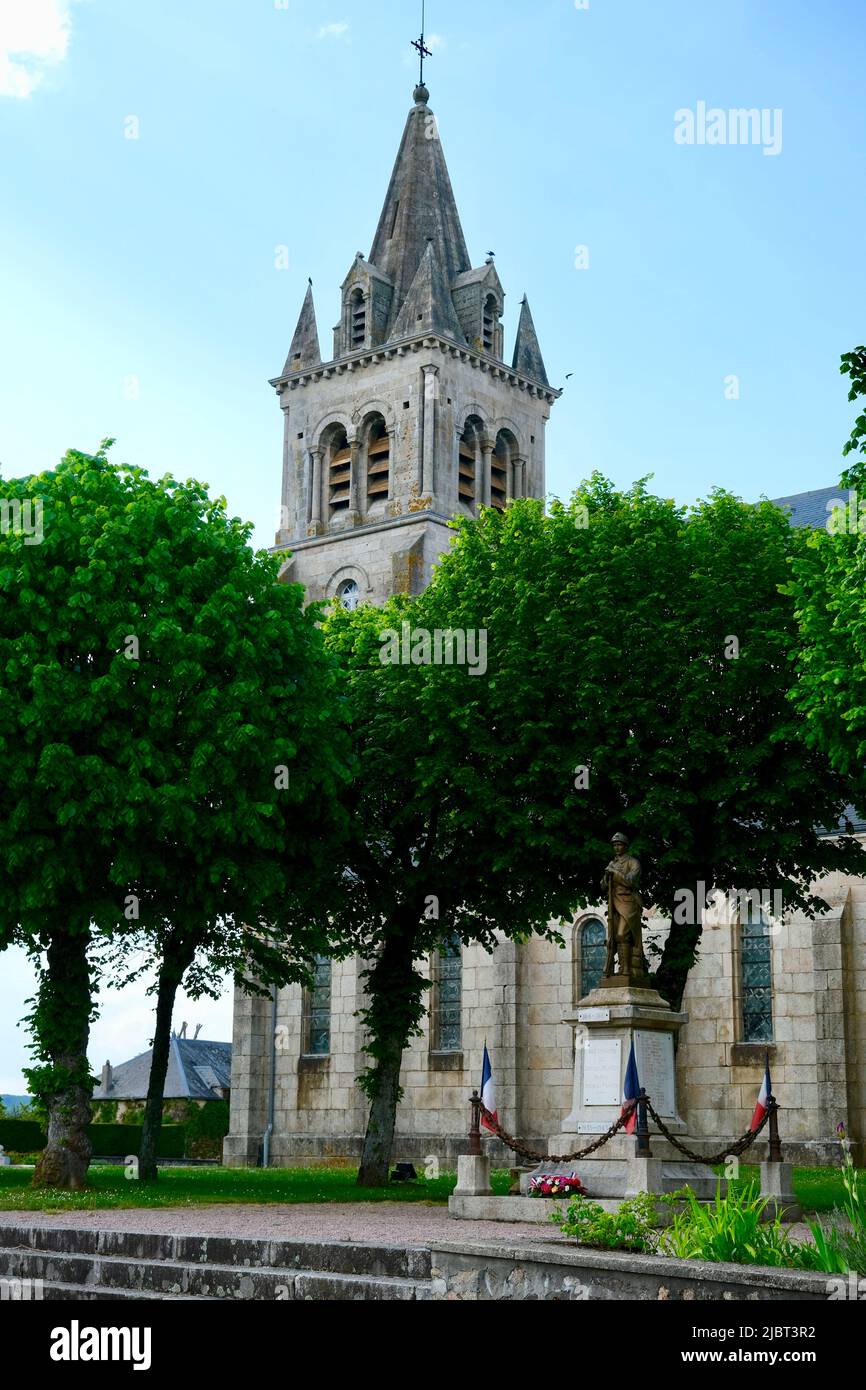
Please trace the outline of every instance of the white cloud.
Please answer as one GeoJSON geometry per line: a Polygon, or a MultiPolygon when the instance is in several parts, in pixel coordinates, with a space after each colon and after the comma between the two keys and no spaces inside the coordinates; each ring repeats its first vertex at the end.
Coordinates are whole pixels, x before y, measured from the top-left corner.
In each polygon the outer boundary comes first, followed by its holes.
{"type": "Polygon", "coordinates": [[[322,26],[318,31],[316,36],[318,39],[335,38],[341,37],[349,31],[350,27],[349,22],[334,22],[322,26]]]}
{"type": "Polygon", "coordinates": [[[72,0],[0,0],[0,95],[27,99],[42,82],[50,69],[63,61],[67,55],[70,37],[72,0]]]}
{"type": "Polygon", "coordinates": [[[444,49],[445,45],[445,41],[443,37],[438,34],[435,33],[425,36],[425,45],[433,52],[444,49]]]}

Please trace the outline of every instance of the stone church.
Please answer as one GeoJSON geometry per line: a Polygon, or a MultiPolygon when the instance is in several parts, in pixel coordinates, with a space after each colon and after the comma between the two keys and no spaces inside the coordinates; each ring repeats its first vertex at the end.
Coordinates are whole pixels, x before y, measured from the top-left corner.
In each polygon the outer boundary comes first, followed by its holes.
{"type": "MultiPolygon", "coordinates": [[[[284,419],[281,523],[275,545],[291,551],[283,577],[303,583],[310,598],[379,603],[393,592],[420,593],[450,540],[449,519],[520,497],[545,496],[545,427],[558,392],[548,379],[528,302],[524,297],[510,366],[503,338],[504,291],[492,255],[473,268],[426,86],[417,86],[369,256],[357,251],[341,289],[341,308],[329,360],[322,360],[312,289],[308,288],[283,371],[274,381],[284,419]]],[[[819,885],[829,910],[814,922],[796,914],[771,927],[759,909],[708,927],[687,988],[676,1065],[680,1114],[691,1138],[708,1152],[747,1129],[768,1052],[787,1157],[799,1162],[836,1161],[835,1128],[843,1120],[862,1157],[866,1108],[866,882],[838,877],[819,885]]],[[[503,941],[490,956],[477,946],[433,957],[425,1032],[405,1051],[394,1158],[451,1165],[465,1144],[471,1091],[480,1084],[484,1042],[492,1058],[500,1120],[511,1131],[543,1151],[571,1108],[575,1051],[582,1033],[577,1006],[600,979],[604,963],[605,914],[589,910],[561,929],[564,943],[503,941]]],[[[229,1165],[287,1165],[357,1156],[369,1107],[354,1081],[366,1064],[358,1020],[360,962],[320,960],[313,988],[287,987],[268,1000],[235,994],[230,1133],[223,1152],[229,1165]]],[[[806,496],[782,499],[796,524],[813,519],[797,513],[806,496]]]]}

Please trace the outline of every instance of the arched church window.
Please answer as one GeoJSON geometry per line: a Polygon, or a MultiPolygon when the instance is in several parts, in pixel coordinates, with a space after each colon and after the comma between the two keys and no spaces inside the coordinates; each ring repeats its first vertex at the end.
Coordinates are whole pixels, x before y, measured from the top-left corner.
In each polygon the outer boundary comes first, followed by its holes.
{"type": "Polygon", "coordinates": [[[319,954],[315,958],[312,987],[305,990],[303,1012],[303,1055],[321,1056],[330,1054],[332,964],[328,957],[319,954]]]}
{"type": "Polygon", "coordinates": [[[366,305],[363,291],[359,287],[353,291],[350,300],[350,341],[352,350],[362,349],[366,344],[366,305]]]}
{"type": "Polygon", "coordinates": [[[491,457],[491,505],[501,510],[505,510],[507,495],[507,480],[508,470],[511,465],[511,452],[508,441],[502,431],[497,436],[494,452],[491,457]]]}
{"type": "Polygon", "coordinates": [[[390,485],[390,454],[391,442],[384,419],[379,417],[371,424],[367,445],[367,495],[369,504],[387,499],[390,485]]]}
{"type": "Polygon", "coordinates": [[[345,429],[340,428],[331,439],[328,476],[329,486],[329,503],[331,515],[348,509],[350,501],[351,453],[345,429]]]}
{"type": "Polygon", "coordinates": [[[580,947],[580,991],[579,998],[583,998],[599,985],[604,972],[606,949],[606,928],[599,918],[589,918],[581,924],[579,931],[580,947]]]}
{"type": "Polygon", "coordinates": [[[432,1050],[438,1052],[456,1052],[462,1049],[462,943],[457,935],[445,942],[435,958],[433,986],[431,1005],[431,1038],[432,1050]]]}
{"type": "Polygon", "coordinates": [[[353,579],[346,579],[340,583],[336,591],[338,599],[346,610],[353,611],[358,607],[361,601],[361,592],[358,583],[353,579]]]}
{"type": "Polygon", "coordinates": [[[458,496],[460,501],[471,508],[475,502],[478,450],[478,435],[474,422],[470,421],[466,425],[460,440],[458,452],[458,496]]]}
{"type": "Polygon", "coordinates": [[[496,347],[496,341],[499,312],[497,301],[493,294],[489,294],[485,300],[483,311],[483,327],[482,340],[484,353],[495,355],[496,347]]]}
{"type": "Polygon", "coordinates": [[[769,923],[760,905],[750,900],[740,927],[740,975],[742,1018],[742,1041],[747,1042],[771,1042],[773,1038],[771,941],[769,923]]]}

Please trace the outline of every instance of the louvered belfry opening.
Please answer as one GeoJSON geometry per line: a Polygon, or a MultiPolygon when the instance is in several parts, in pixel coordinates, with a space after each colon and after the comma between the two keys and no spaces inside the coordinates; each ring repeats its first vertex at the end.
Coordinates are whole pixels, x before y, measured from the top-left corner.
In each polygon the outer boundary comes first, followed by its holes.
{"type": "Polygon", "coordinates": [[[508,471],[513,457],[510,438],[504,431],[500,431],[496,439],[495,449],[491,457],[491,505],[502,510],[506,508],[507,494],[507,481],[508,471]]]}
{"type": "Polygon", "coordinates": [[[509,492],[509,471],[520,452],[517,447],[517,440],[510,430],[500,430],[496,438],[496,447],[491,458],[491,506],[504,510],[509,492]]]}
{"type": "Polygon", "coordinates": [[[458,454],[458,500],[471,508],[475,506],[476,494],[478,445],[482,423],[475,417],[469,417],[460,440],[458,454]]]}
{"type": "Polygon", "coordinates": [[[498,308],[495,296],[491,294],[486,297],[483,312],[483,333],[482,340],[484,352],[490,355],[495,355],[496,341],[496,329],[498,317],[498,308]]]}
{"type": "Polygon", "coordinates": [[[391,443],[384,418],[378,416],[371,422],[367,439],[367,496],[369,504],[387,499],[390,485],[390,457],[391,443]]]}
{"type": "Polygon", "coordinates": [[[345,428],[339,427],[333,431],[328,446],[328,458],[329,509],[332,516],[348,509],[350,501],[351,461],[351,453],[345,428]]]}
{"type": "Polygon", "coordinates": [[[357,288],[351,295],[350,304],[350,345],[352,351],[363,349],[366,345],[366,306],[363,291],[357,288]]]}

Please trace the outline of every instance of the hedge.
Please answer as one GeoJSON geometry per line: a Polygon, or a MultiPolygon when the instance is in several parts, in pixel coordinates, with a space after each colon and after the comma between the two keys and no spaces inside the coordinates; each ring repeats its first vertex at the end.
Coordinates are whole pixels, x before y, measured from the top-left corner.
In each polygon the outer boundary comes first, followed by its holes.
{"type": "MultiPolygon", "coordinates": [[[[95,1156],[124,1157],[139,1153],[142,1131],[142,1125],[94,1124],[87,1128],[95,1156]]],[[[45,1148],[46,1136],[36,1121],[0,1119],[0,1143],[7,1152],[34,1152],[45,1148]]],[[[161,1128],[157,1149],[158,1156],[165,1158],[183,1158],[185,1148],[185,1129],[183,1125],[165,1125],[161,1128]]]]}
{"type": "Polygon", "coordinates": [[[46,1136],[38,1122],[30,1120],[21,1120],[0,1118],[0,1143],[7,1152],[31,1152],[43,1149],[46,1142],[46,1136]]]}

